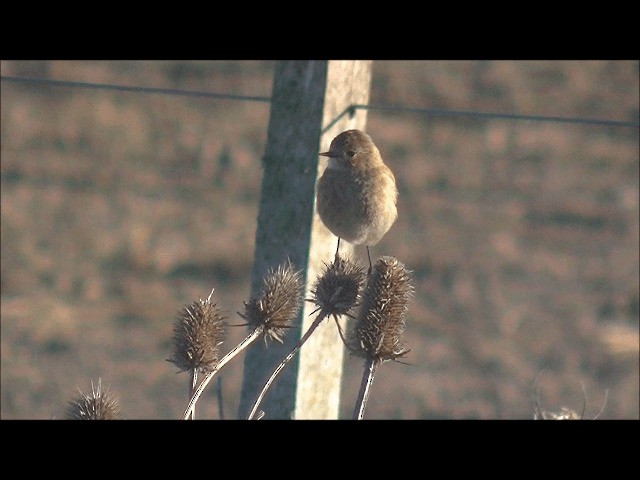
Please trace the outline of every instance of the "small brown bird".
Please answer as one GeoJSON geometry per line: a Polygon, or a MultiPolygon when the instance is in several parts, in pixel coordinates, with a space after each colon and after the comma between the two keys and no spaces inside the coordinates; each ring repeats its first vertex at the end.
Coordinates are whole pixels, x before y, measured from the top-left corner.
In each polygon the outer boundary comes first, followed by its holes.
{"type": "Polygon", "coordinates": [[[332,140],[329,151],[318,154],[329,158],[328,165],[317,184],[317,211],[324,224],[338,239],[337,256],[341,238],[355,245],[366,245],[371,270],[371,262],[369,247],[377,244],[390,228],[397,218],[396,202],[398,194],[393,173],[385,164],[378,149],[369,135],[359,130],[353,129],[341,133],[332,140]]]}

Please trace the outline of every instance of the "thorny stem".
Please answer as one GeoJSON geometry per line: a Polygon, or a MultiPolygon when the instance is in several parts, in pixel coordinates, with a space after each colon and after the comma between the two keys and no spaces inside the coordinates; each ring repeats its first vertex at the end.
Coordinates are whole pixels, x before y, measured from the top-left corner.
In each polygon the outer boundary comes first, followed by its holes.
{"type": "MultiPolygon", "coordinates": [[[[198,374],[197,369],[192,369],[192,380],[191,385],[189,388],[189,392],[188,394],[190,399],[192,397],[196,389],[197,385],[197,380],[198,374]]],[[[189,418],[192,420],[195,420],[195,405],[194,407],[189,418]]]]}
{"type": "Polygon", "coordinates": [[[302,346],[308,339],[313,332],[326,317],[328,316],[320,314],[305,333],[287,356],[278,366],[267,381],[254,404],[254,405],[248,417],[248,420],[253,420],[255,416],[259,406],[274,380],[280,372],[295,355],[302,346]]]}
{"type": "Polygon", "coordinates": [[[222,389],[222,377],[218,377],[217,380],[217,392],[218,408],[219,420],[224,420],[223,404],[222,389]]]}
{"type": "Polygon", "coordinates": [[[258,327],[220,360],[212,371],[207,374],[193,395],[183,415],[183,420],[187,420],[194,409],[195,405],[203,391],[207,385],[217,372],[221,370],[231,359],[258,338],[263,331],[262,327],[258,327]]]}
{"type": "Polygon", "coordinates": [[[365,363],[365,367],[360,389],[356,403],[353,416],[353,420],[362,420],[370,392],[376,370],[380,364],[380,360],[370,356],[365,363]]]}
{"type": "Polygon", "coordinates": [[[348,344],[346,339],[345,338],[341,327],[337,317],[335,315],[334,317],[337,327],[339,335],[343,343],[344,346],[348,348],[348,344]]]}

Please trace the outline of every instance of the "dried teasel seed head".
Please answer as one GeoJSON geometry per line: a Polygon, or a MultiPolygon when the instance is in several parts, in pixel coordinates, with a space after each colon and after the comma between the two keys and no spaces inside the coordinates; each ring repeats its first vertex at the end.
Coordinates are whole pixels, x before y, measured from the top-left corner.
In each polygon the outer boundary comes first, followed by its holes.
{"type": "Polygon", "coordinates": [[[349,259],[336,256],[332,264],[325,264],[325,271],[320,275],[315,283],[311,292],[312,298],[308,300],[318,306],[322,316],[327,317],[332,316],[337,319],[338,316],[345,315],[350,316],[349,311],[356,306],[359,299],[360,291],[364,282],[364,275],[361,267],[355,264],[349,259]]]}
{"type": "Polygon", "coordinates": [[[173,363],[182,371],[198,371],[204,373],[212,371],[220,358],[220,346],[226,338],[226,325],[225,318],[217,305],[210,301],[212,292],[206,300],[201,299],[183,308],[176,317],[173,330],[173,349],[172,354],[168,361],[173,363]]]}
{"type": "Polygon", "coordinates": [[[580,420],[584,418],[576,412],[566,407],[561,407],[561,410],[557,412],[546,411],[541,409],[534,413],[534,420],[580,420]]]}
{"type": "Polygon", "coordinates": [[[244,302],[245,308],[244,313],[238,312],[241,317],[246,320],[251,329],[261,329],[264,336],[265,342],[270,339],[282,343],[286,332],[298,315],[301,307],[304,287],[300,271],[296,271],[290,261],[288,260],[276,268],[270,270],[264,278],[264,286],[260,297],[244,302]]]}
{"type": "Polygon", "coordinates": [[[69,402],[66,414],[66,418],[72,420],[118,420],[122,419],[117,399],[109,392],[108,388],[102,389],[101,379],[99,379],[96,389],[91,381],[91,393],[86,393],[79,389],[79,394],[69,402]]]}
{"type": "Polygon", "coordinates": [[[409,301],[413,293],[410,276],[403,264],[393,257],[386,256],[379,259],[374,266],[362,295],[362,304],[357,319],[348,339],[348,347],[352,354],[363,357],[380,361],[393,360],[404,356],[407,352],[401,342],[405,327],[405,320],[409,301]]]}
{"type": "MultiPolygon", "coordinates": [[[[579,414],[574,410],[564,406],[561,407],[559,411],[553,411],[542,409],[540,405],[539,396],[539,389],[538,378],[537,376],[534,385],[535,391],[532,400],[534,411],[533,420],[580,420],[585,419],[585,413],[587,405],[587,394],[584,384],[581,384],[584,397],[582,408],[582,412],[579,414]]],[[[605,394],[605,397],[599,412],[593,419],[594,420],[601,416],[604,410],[608,399],[609,391],[607,390],[605,394]]]]}

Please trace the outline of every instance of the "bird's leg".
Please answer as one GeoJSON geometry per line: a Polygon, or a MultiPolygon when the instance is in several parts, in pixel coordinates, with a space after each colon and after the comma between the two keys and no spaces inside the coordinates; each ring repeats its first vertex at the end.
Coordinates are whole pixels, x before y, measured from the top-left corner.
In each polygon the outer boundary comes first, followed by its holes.
{"type": "Polygon", "coordinates": [[[338,258],[339,254],[340,238],[339,236],[338,238],[337,247],[335,255],[336,261],[338,258]]]}
{"type": "Polygon", "coordinates": [[[372,271],[372,264],[370,255],[369,246],[367,246],[367,251],[369,263],[369,267],[368,271],[367,276],[370,276],[372,271]]]}

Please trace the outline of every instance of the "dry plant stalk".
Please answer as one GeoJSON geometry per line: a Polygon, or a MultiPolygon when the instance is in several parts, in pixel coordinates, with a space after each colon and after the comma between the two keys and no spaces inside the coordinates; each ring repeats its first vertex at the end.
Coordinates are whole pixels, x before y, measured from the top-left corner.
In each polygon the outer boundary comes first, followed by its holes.
{"type": "Polygon", "coordinates": [[[315,304],[318,308],[310,314],[320,313],[309,328],[285,358],[276,368],[266,383],[258,396],[248,417],[249,420],[255,419],[260,405],[275,379],[282,370],[295,355],[324,319],[333,316],[336,321],[340,335],[344,339],[337,318],[342,315],[350,316],[349,311],[358,304],[359,292],[363,282],[362,269],[349,260],[342,258],[336,253],[334,261],[331,265],[325,264],[325,269],[323,273],[317,280],[312,291],[312,298],[306,300],[315,304]]]}
{"type": "Polygon", "coordinates": [[[409,273],[397,259],[387,256],[379,259],[374,266],[363,293],[362,305],[354,327],[350,334],[347,345],[352,354],[365,358],[365,367],[361,386],[352,418],[362,420],[376,371],[381,363],[403,357],[409,352],[401,343],[405,327],[405,320],[409,300],[413,293],[409,273]]]}
{"type": "Polygon", "coordinates": [[[302,303],[303,293],[303,286],[300,271],[295,271],[291,263],[288,259],[285,264],[279,266],[275,269],[270,270],[264,280],[264,286],[261,296],[245,303],[245,313],[237,313],[247,321],[247,325],[253,329],[250,334],[213,366],[212,370],[208,372],[198,387],[193,393],[186,409],[183,415],[183,419],[188,419],[194,410],[196,402],[212,378],[234,357],[261,336],[264,336],[265,343],[269,340],[274,340],[282,343],[286,331],[297,316],[302,303]]]}
{"type": "Polygon", "coordinates": [[[79,394],[69,402],[69,404],[66,415],[67,419],[74,420],[120,420],[122,417],[117,399],[109,392],[108,388],[102,389],[101,379],[99,378],[97,388],[94,388],[93,382],[91,382],[91,393],[86,393],[78,388],[79,394]]]}

